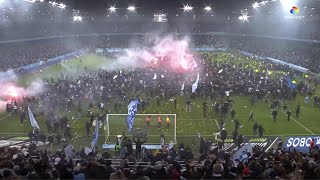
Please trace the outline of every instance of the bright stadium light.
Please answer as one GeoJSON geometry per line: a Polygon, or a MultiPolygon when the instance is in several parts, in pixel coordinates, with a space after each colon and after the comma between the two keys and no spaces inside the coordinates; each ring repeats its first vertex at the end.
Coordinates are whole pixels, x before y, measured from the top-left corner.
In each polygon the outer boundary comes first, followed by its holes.
{"type": "Polygon", "coordinates": [[[136,8],[134,7],[136,6],[130,5],[127,9],[130,11],[135,11],[136,8]]]}
{"type": "Polygon", "coordinates": [[[212,9],[210,6],[206,6],[204,9],[204,10],[209,11],[213,10],[212,9]]]}
{"type": "Polygon", "coordinates": [[[58,7],[62,9],[65,9],[66,7],[66,5],[62,3],[60,3],[58,7]]]}
{"type": "Polygon", "coordinates": [[[115,6],[111,6],[109,9],[110,12],[115,12],[116,10],[115,6]]]}
{"type": "Polygon", "coordinates": [[[52,6],[56,6],[58,3],[54,1],[52,2],[52,6]]]}
{"type": "Polygon", "coordinates": [[[77,15],[75,16],[73,16],[73,21],[77,22],[82,21],[82,17],[77,15]]]}
{"type": "Polygon", "coordinates": [[[242,22],[248,21],[248,16],[246,14],[242,14],[244,15],[239,16],[239,20],[244,21],[242,22]]]}
{"type": "Polygon", "coordinates": [[[193,7],[187,4],[187,6],[186,4],[183,8],[184,11],[190,11],[194,8],[193,7]]]}
{"type": "Polygon", "coordinates": [[[259,7],[259,3],[255,2],[254,2],[252,6],[254,10],[255,9],[259,7]]]}
{"type": "Polygon", "coordinates": [[[262,1],[261,4],[264,5],[269,1],[262,1]]]}

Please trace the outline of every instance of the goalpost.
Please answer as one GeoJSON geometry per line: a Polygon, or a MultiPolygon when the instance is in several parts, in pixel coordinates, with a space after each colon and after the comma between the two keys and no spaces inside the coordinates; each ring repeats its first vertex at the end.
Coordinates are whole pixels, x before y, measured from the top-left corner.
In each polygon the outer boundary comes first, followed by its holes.
{"type": "MultiPolygon", "coordinates": [[[[133,129],[143,129],[147,132],[148,138],[147,144],[160,144],[160,135],[164,135],[166,144],[172,143],[177,144],[176,135],[176,114],[136,114],[135,119],[133,125],[133,129]],[[146,119],[147,116],[151,116],[151,119],[149,125],[147,124],[146,119]],[[159,116],[162,118],[162,122],[160,126],[157,120],[159,116]],[[167,123],[166,120],[168,117],[171,123],[167,123]]],[[[125,133],[127,137],[132,135],[128,131],[128,126],[127,128],[126,120],[127,114],[107,114],[104,124],[105,144],[115,144],[117,140],[117,136],[125,133]]]]}

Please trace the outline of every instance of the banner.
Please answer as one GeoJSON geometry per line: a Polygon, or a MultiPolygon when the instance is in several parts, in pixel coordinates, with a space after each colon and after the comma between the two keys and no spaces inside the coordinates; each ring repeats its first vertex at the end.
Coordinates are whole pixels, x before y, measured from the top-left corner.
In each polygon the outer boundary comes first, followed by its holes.
{"type": "Polygon", "coordinates": [[[29,106],[28,105],[28,109],[29,119],[32,127],[36,129],[40,130],[40,128],[31,110],[29,106]]]}
{"type": "Polygon", "coordinates": [[[249,158],[252,154],[252,147],[251,143],[247,143],[244,145],[238,150],[233,154],[232,159],[234,160],[245,161],[249,159],[249,158]]]}
{"type": "Polygon", "coordinates": [[[96,121],[95,128],[94,137],[91,143],[92,148],[93,148],[97,145],[99,134],[99,120],[98,119],[94,120],[96,121]]]}
{"type": "Polygon", "coordinates": [[[314,139],[315,146],[320,147],[320,136],[310,136],[298,137],[294,137],[290,136],[292,137],[287,137],[286,141],[284,141],[283,146],[286,150],[290,150],[291,151],[295,149],[296,150],[300,152],[309,152],[310,142],[311,144],[312,139],[314,139]]]}

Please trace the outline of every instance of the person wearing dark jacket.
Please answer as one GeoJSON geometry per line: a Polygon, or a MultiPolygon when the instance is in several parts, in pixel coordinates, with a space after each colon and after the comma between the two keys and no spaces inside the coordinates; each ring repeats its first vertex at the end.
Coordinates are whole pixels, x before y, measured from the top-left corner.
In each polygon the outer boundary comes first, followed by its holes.
{"type": "Polygon", "coordinates": [[[136,147],[136,158],[138,161],[141,157],[142,143],[143,145],[146,141],[147,140],[143,141],[142,140],[141,142],[139,137],[136,141],[135,138],[133,138],[134,143],[135,141],[136,147]]]}
{"type": "Polygon", "coordinates": [[[223,129],[222,127],[221,134],[222,145],[224,148],[224,141],[226,140],[227,136],[227,132],[224,127],[223,129]]]}

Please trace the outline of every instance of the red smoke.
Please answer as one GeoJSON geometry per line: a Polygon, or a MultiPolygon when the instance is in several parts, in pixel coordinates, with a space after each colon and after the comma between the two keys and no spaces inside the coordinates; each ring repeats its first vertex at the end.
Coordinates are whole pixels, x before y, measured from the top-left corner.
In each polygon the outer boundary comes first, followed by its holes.
{"type": "Polygon", "coordinates": [[[148,47],[144,47],[139,50],[133,50],[131,49],[127,50],[127,57],[132,60],[136,60],[139,61],[144,60],[144,65],[154,67],[165,68],[169,68],[176,71],[187,71],[193,68],[197,67],[194,56],[189,49],[188,45],[188,41],[185,39],[177,39],[172,36],[167,36],[161,38],[159,37],[149,40],[149,44],[148,47]]]}

